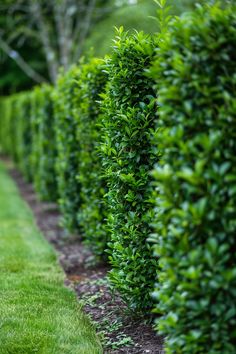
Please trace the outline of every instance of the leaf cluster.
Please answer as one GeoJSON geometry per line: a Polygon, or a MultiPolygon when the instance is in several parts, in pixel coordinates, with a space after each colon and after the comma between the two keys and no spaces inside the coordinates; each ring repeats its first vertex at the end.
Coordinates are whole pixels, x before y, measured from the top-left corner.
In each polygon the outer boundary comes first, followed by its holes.
{"type": "Polygon", "coordinates": [[[52,98],[53,90],[52,86],[44,84],[40,87],[36,87],[31,95],[31,115],[30,119],[32,142],[32,149],[30,157],[31,161],[31,167],[33,170],[33,180],[36,191],[41,199],[51,201],[57,201],[57,195],[56,167],[57,150],[56,145],[55,122],[53,111],[53,102],[52,98]]]}
{"type": "Polygon", "coordinates": [[[101,145],[101,151],[103,159],[104,172],[107,180],[108,190],[106,198],[109,208],[109,218],[108,222],[111,235],[109,257],[112,267],[110,274],[110,280],[119,291],[128,304],[130,308],[138,310],[150,307],[152,303],[150,294],[155,280],[157,268],[157,261],[153,257],[151,247],[147,242],[147,238],[151,230],[150,223],[152,216],[152,206],[150,202],[151,191],[149,183],[151,178],[149,172],[156,161],[156,157],[153,152],[150,134],[155,125],[156,112],[155,93],[152,87],[154,82],[147,77],[145,69],[149,67],[154,55],[155,42],[153,38],[141,32],[129,35],[119,28],[111,56],[106,58],[105,69],[108,75],[108,83],[106,91],[103,96],[102,109],[103,141],[101,145]]]}
{"type": "Polygon", "coordinates": [[[66,73],[62,72],[58,77],[57,84],[53,93],[55,126],[56,134],[57,153],[56,166],[56,171],[58,187],[59,203],[63,218],[63,226],[69,231],[78,231],[79,229],[77,213],[81,205],[81,196],[80,198],[81,186],[78,178],[79,164],[79,153],[80,147],[76,138],[77,132],[78,122],[76,118],[77,110],[77,95],[76,91],[77,85],[77,81],[81,72],[80,66],[73,65],[66,73]]]}
{"type": "Polygon", "coordinates": [[[78,154],[78,181],[81,187],[80,193],[81,201],[81,205],[78,211],[77,216],[78,222],[82,229],[85,242],[93,251],[96,256],[106,258],[104,251],[107,247],[108,231],[106,230],[107,208],[103,198],[106,191],[106,184],[103,175],[101,158],[98,150],[101,139],[101,126],[100,122],[101,118],[100,105],[101,95],[104,90],[107,79],[107,75],[103,70],[103,62],[101,59],[91,58],[88,62],[81,65],[81,71],[79,77],[76,81],[76,91],[77,108],[75,117],[77,124],[76,138],[78,146],[80,146],[78,154]]]}
{"type": "Polygon", "coordinates": [[[158,323],[158,328],[167,338],[167,353],[188,353],[231,354],[235,353],[236,338],[235,334],[236,316],[235,298],[236,294],[236,260],[235,237],[236,221],[235,217],[236,201],[236,111],[235,88],[236,81],[235,60],[236,24],[235,8],[222,9],[218,4],[210,7],[199,8],[196,13],[184,16],[171,27],[168,39],[162,42],[152,72],[157,81],[158,101],[160,108],[159,128],[155,135],[156,144],[161,150],[162,160],[153,173],[156,179],[156,235],[153,240],[157,243],[156,254],[160,259],[161,271],[158,276],[159,282],[156,287],[157,312],[163,314],[158,323]]]}

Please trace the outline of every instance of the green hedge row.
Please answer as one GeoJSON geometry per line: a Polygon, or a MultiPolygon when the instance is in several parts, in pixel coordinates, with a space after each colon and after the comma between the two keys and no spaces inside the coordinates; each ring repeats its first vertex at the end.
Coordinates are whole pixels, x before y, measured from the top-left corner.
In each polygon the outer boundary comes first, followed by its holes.
{"type": "Polygon", "coordinates": [[[77,87],[77,81],[81,71],[80,67],[74,66],[66,73],[62,72],[59,76],[56,87],[53,94],[54,111],[57,148],[57,155],[56,166],[58,186],[59,203],[63,218],[63,224],[65,228],[71,232],[78,231],[79,227],[77,218],[77,214],[81,204],[81,199],[80,195],[81,187],[78,178],[78,163],[79,165],[78,156],[80,147],[77,140],[77,121],[76,117],[77,107],[77,97],[75,92],[77,87]]]}
{"type": "Polygon", "coordinates": [[[16,163],[23,174],[28,181],[32,181],[31,156],[31,148],[32,150],[31,138],[32,136],[30,127],[31,93],[21,93],[12,96],[8,98],[5,98],[0,101],[1,117],[0,133],[1,143],[2,148],[5,153],[11,156],[16,163]]]}
{"type": "Polygon", "coordinates": [[[151,294],[156,277],[157,269],[157,261],[153,256],[153,251],[147,239],[151,231],[150,225],[153,215],[153,207],[150,201],[152,190],[150,186],[151,177],[149,173],[157,159],[153,152],[151,133],[155,127],[156,115],[156,104],[154,87],[154,81],[147,76],[145,69],[150,66],[155,54],[155,40],[141,32],[130,36],[121,28],[115,41],[113,55],[105,60],[105,69],[108,74],[108,84],[103,98],[102,107],[103,115],[102,120],[103,130],[103,137],[101,148],[104,170],[108,186],[107,201],[109,208],[109,217],[108,224],[111,235],[111,240],[109,244],[109,257],[112,267],[110,279],[125,300],[133,310],[138,310],[151,307],[152,301],[151,294]]]}
{"type": "Polygon", "coordinates": [[[14,101],[18,98],[14,96],[12,96],[7,99],[2,98],[0,104],[1,102],[1,123],[0,127],[1,131],[1,144],[4,150],[4,152],[10,155],[15,159],[15,153],[16,145],[12,143],[15,139],[15,131],[14,126],[15,120],[15,116],[13,113],[14,105],[14,101]]]}
{"type": "Polygon", "coordinates": [[[159,128],[155,137],[162,155],[161,165],[155,169],[157,202],[156,213],[156,253],[160,260],[161,269],[155,294],[158,304],[157,311],[163,315],[158,322],[158,328],[167,338],[167,353],[185,353],[232,354],[236,352],[236,244],[235,240],[236,230],[236,50],[236,12],[229,8],[222,11],[217,5],[209,9],[199,9],[196,14],[189,15],[176,22],[171,28],[168,39],[162,43],[152,73],[156,77],[159,96],[160,111],[159,128]]]}
{"type": "Polygon", "coordinates": [[[147,313],[153,305],[153,301],[157,302],[156,312],[160,314],[158,321],[158,330],[166,336],[166,353],[234,354],[236,347],[236,306],[234,301],[236,293],[236,254],[234,238],[236,227],[236,156],[236,133],[235,129],[236,107],[235,91],[236,69],[235,63],[236,23],[235,6],[211,5],[172,21],[168,32],[154,38],[141,33],[129,34],[119,31],[111,55],[104,60],[92,59],[74,66],[67,73],[61,72],[56,87],[44,86],[35,88],[31,93],[21,93],[0,101],[1,120],[0,133],[2,149],[15,160],[27,179],[32,180],[40,197],[58,201],[63,217],[63,224],[68,231],[78,233],[93,250],[98,257],[108,257],[111,264],[110,281],[133,311],[147,313]],[[155,188],[151,172],[154,166],[155,188]],[[155,257],[153,253],[153,245],[148,240],[155,242],[155,257]],[[156,281],[156,291],[152,294],[156,281]]]}
{"type": "Polygon", "coordinates": [[[77,217],[78,223],[81,227],[85,242],[90,246],[95,254],[100,257],[106,258],[106,253],[104,253],[107,247],[108,233],[106,225],[107,215],[107,207],[103,198],[106,192],[106,183],[103,175],[101,157],[99,153],[99,149],[101,138],[101,113],[100,106],[101,96],[105,89],[107,79],[107,75],[104,71],[103,65],[103,61],[95,58],[90,60],[90,62],[82,65],[80,75],[77,84],[76,94],[78,103],[76,115],[77,127],[77,139],[79,148],[79,157],[78,178],[81,188],[80,193],[81,201],[81,205],[78,211],[77,217]]]}
{"type": "Polygon", "coordinates": [[[30,155],[31,163],[31,167],[33,171],[33,180],[36,192],[37,192],[41,199],[51,201],[56,201],[58,196],[56,174],[55,163],[57,155],[56,143],[55,124],[55,120],[53,112],[52,96],[54,88],[48,85],[44,85],[40,87],[36,87],[32,95],[31,106],[31,119],[30,119],[32,139],[32,150],[30,155]]]}
{"type": "Polygon", "coordinates": [[[25,177],[27,181],[32,181],[33,175],[31,165],[31,160],[32,140],[30,119],[29,118],[31,114],[31,93],[27,94],[21,94],[17,97],[18,107],[16,114],[17,120],[17,127],[13,127],[17,137],[15,146],[17,150],[17,161],[19,168],[25,177]]]}

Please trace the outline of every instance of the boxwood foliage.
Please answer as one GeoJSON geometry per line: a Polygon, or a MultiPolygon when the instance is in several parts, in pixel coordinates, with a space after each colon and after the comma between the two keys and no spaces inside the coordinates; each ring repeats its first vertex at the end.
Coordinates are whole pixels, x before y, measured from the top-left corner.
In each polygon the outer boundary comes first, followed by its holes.
{"type": "Polygon", "coordinates": [[[37,187],[37,175],[39,168],[39,162],[40,158],[39,149],[39,134],[40,116],[40,112],[42,104],[41,101],[42,97],[41,92],[41,88],[40,86],[36,86],[32,92],[31,95],[30,117],[30,128],[32,140],[31,141],[32,145],[31,148],[30,161],[33,178],[34,187],[38,188],[37,187]]]}
{"type": "Polygon", "coordinates": [[[107,199],[109,206],[109,228],[111,232],[110,253],[109,257],[113,268],[110,273],[110,280],[119,291],[132,310],[143,310],[151,305],[152,301],[150,293],[153,288],[157,270],[157,262],[147,241],[150,230],[150,223],[153,214],[150,200],[151,190],[149,185],[150,179],[149,172],[157,158],[153,153],[150,134],[155,125],[155,118],[156,108],[153,87],[153,81],[146,76],[145,69],[148,68],[153,58],[155,44],[152,38],[141,32],[130,35],[123,32],[122,27],[118,33],[111,56],[106,59],[105,68],[108,74],[108,84],[106,92],[103,96],[104,101],[102,107],[104,116],[102,121],[104,138],[101,147],[104,168],[108,186],[107,199]]]}
{"type": "Polygon", "coordinates": [[[17,133],[17,118],[16,120],[17,114],[17,109],[18,95],[13,95],[2,100],[1,127],[1,143],[3,147],[4,152],[9,155],[10,155],[12,159],[16,162],[17,160],[17,144],[16,144],[12,142],[16,142],[17,133]]]}
{"type": "Polygon", "coordinates": [[[27,92],[22,92],[24,93],[19,93],[6,98],[1,98],[1,143],[2,151],[11,157],[17,164],[26,179],[30,181],[32,176],[31,165],[30,160],[32,143],[31,145],[30,113],[31,111],[31,93],[27,92]]]}
{"type": "Polygon", "coordinates": [[[30,120],[31,118],[31,101],[32,93],[26,92],[17,95],[17,116],[16,137],[16,141],[15,145],[17,150],[17,158],[18,162],[17,165],[27,181],[32,181],[32,177],[33,175],[30,161],[31,159],[32,143],[31,124],[30,120]]]}
{"type": "Polygon", "coordinates": [[[16,139],[16,115],[15,108],[17,100],[17,95],[13,95],[5,99],[4,106],[4,120],[2,124],[2,140],[4,148],[5,153],[10,155],[13,160],[16,161],[17,157],[16,144],[12,144],[16,139]]]}
{"type": "Polygon", "coordinates": [[[34,94],[34,109],[32,118],[33,126],[33,141],[34,167],[35,165],[34,182],[36,191],[42,200],[57,201],[57,186],[55,166],[56,156],[56,137],[54,124],[54,120],[52,96],[53,87],[49,85],[43,85],[35,89],[34,94]]]}
{"type": "Polygon", "coordinates": [[[235,244],[236,222],[236,56],[235,48],[236,38],[236,16],[235,7],[223,9],[216,5],[209,8],[201,8],[194,14],[184,17],[171,28],[169,39],[162,43],[153,71],[157,78],[157,84],[161,108],[159,125],[164,127],[157,132],[156,139],[163,153],[162,164],[154,171],[157,182],[157,219],[156,254],[160,257],[162,270],[159,277],[160,282],[157,286],[155,294],[159,303],[157,311],[162,313],[162,318],[158,322],[158,328],[167,338],[167,353],[186,353],[233,354],[236,350],[236,248],[235,244]]]}
{"type": "Polygon", "coordinates": [[[11,105],[12,97],[7,97],[9,98],[2,98],[0,102],[1,106],[1,122],[0,126],[1,138],[1,149],[3,153],[11,155],[12,144],[11,135],[11,124],[12,124],[11,120],[12,116],[11,113],[12,107],[11,105]]]}
{"type": "Polygon", "coordinates": [[[17,138],[18,116],[18,96],[17,94],[10,97],[10,105],[11,105],[9,113],[9,138],[10,136],[9,147],[10,151],[9,151],[12,158],[16,163],[18,162],[17,145],[15,142],[16,142],[17,138]]]}
{"type": "Polygon", "coordinates": [[[78,180],[80,184],[80,189],[81,205],[78,211],[78,222],[82,229],[84,236],[85,243],[93,249],[94,254],[100,257],[105,257],[104,251],[107,246],[106,215],[107,209],[103,199],[105,192],[105,182],[102,176],[102,168],[101,159],[98,153],[98,148],[101,139],[100,124],[100,94],[104,91],[107,77],[103,70],[103,60],[94,58],[81,65],[81,70],[75,91],[77,102],[77,108],[75,118],[77,121],[77,139],[78,161],[78,180]]]}
{"type": "Polygon", "coordinates": [[[66,73],[62,72],[59,76],[53,95],[55,122],[57,149],[56,170],[58,187],[59,201],[60,208],[63,216],[63,224],[67,230],[71,232],[79,230],[77,214],[81,204],[80,192],[81,188],[80,183],[78,179],[79,147],[77,139],[77,128],[78,124],[77,119],[75,119],[77,107],[76,106],[77,100],[75,91],[80,73],[80,66],[73,66],[66,73]]]}

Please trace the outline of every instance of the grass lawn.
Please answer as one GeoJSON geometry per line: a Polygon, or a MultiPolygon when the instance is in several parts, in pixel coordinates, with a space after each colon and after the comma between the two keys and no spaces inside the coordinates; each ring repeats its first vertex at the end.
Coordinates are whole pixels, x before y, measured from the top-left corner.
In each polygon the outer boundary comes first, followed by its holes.
{"type": "Polygon", "coordinates": [[[58,262],[54,251],[40,233],[36,226],[30,209],[22,199],[15,185],[4,169],[0,162],[0,354],[32,354],[36,353],[45,354],[102,354],[101,346],[93,328],[88,320],[84,315],[74,293],[63,286],[64,276],[58,262]]]}

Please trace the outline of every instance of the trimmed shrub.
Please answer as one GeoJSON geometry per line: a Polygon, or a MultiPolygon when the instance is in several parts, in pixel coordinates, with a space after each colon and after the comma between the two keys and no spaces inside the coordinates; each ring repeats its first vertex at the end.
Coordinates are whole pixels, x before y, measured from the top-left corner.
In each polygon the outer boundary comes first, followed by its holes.
{"type": "Polygon", "coordinates": [[[2,99],[1,102],[1,143],[3,151],[13,158],[24,175],[27,180],[32,180],[31,164],[30,160],[31,156],[31,151],[32,147],[31,140],[31,126],[30,122],[31,102],[32,94],[27,92],[18,94],[2,99]]]}
{"type": "Polygon", "coordinates": [[[32,160],[34,171],[34,183],[36,191],[42,200],[56,201],[57,197],[57,188],[55,167],[56,153],[56,140],[54,122],[53,106],[52,97],[53,87],[47,85],[43,85],[35,89],[33,95],[33,104],[31,121],[32,127],[33,141],[32,160]]]}
{"type": "Polygon", "coordinates": [[[236,64],[235,44],[236,40],[236,15],[235,8],[222,9],[216,5],[210,8],[200,8],[195,14],[184,16],[171,27],[169,38],[162,43],[152,72],[157,78],[160,112],[160,128],[155,137],[163,155],[161,165],[155,169],[155,176],[157,180],[156,253],[160,259],[161,271],[155,294],[158,301],[157,310],[162,316],[158,323],[158,330],[167,337],[166,352],[186,354],[233,354],[236,350],[236,248],[235,244],[236,222],[236,64]]]}
{"type": "Polygon", "coordinates": [[[78,211],[78,223],[81,227],[84,235],[84,242],[93,249],[94,254],[100,257],[106,257],[104,251],[107,246],[106,214],[107,209],[103,199],[105,192],[105,182],[102,176],[102,166],[101,159],[98,153],[98,148],[101,138],[101,133],[99,124],[100,120],[100,94],[104,91],[107,78],[103,70],[103,61],[95,58],[86,63],[81,65],[81,72],[77,81],[77,86],[75,91],[77,103],[76,116],[75,118],[78,124],[77,129],[77,146],[79,146],[78,157],[78,180],[80,184],[80,188],[81,205],[78,211]]]}
{"type": "Polygon", "coordinates": [[[31,127],[31,107],[32,93],[27,92],[21,94],[18,98],[18,115],[17,113],[18,121],[17,133],[18,139],[17,137],[18,157],[18,165],[26,180],[32,181],[33,177],[33,173],[31,165],[32,138],[31,127]]]}
{"type": "Polygon", "coordinates": [[[76,105],[77,101],[76,93],[77,83],[81,69],[74,65],[68,72],[60,74],[53,95],[55,122],[57,149],[58,149],[56,163],[56,168],[60,209],[63,216],[63,224],[66,229],[71,232],[79,230],[77,213],[81,205],[81,199],[80,195],[81,187],[78,178],[79,164],[79,146],[76,138],[78,125],[76,117],[77,111],[76,105]]]}
{"type": "Polygon", "coordinates": [[[2,98],[0,102],[1,106],[1,122],[0,126],[1,138],[1,149],[3,153],[11,155],[11,151],[12,147],[10,128],[11,116],[11,98],[9,97],[7,98],[2,98]]]}
{"type": "Polygon", "coordinates": [[[4,99],[2,99],[2,111],[3,111],[1,119],[1,142],[3,149],[4,153],[10,155],[12,159],[16,160],[16,145],[12,143],[15,141],[15,135],[16,115],[14,114],[16,99],[16,95],[12,96],[4,99]]]}
{"type": "Polygon", "coordinates": [[[42,101],[41,86],[36,86],[33,91],[31,95],[30,119],[30,125],[32,141],[32,148],[30,158],[32,174],[33,174],[33,179],[34,187],[36,187],[37,174],[39,169],[40,154],[39,153],[39,139],[40,119],[41,115],[39,114],[41,113],[42,101]]]}
{"type": "Polygon", "coordinates": [[[10,103],[9,120],[9,135],[10,139],[9,144],[9,152],[12,158],[16,163],[18,162],[17,149],[17,144],[15,143],[17,139],[17,134],[18,118],[17,113],[18,115],[18,95],[15,95],[10,97],[10,103]]]}
{"type": "Polygon", "coordinates": [[[128,36],[121,28],[116,39],[112,55],[106,59],[105,69],[108,74],[108,84],[106,92],[103,96],[104,101],[102,107],[104,115],[102,124],[104,137],[101,149],[106,178],[108,185],[107,201],[109,205],[109,228],[111,232],[110,253],[109,257],[112,267],[110,274],[110,280],[119,291],[132,310],[143,310],[151,306],[152,302],[150,293],[153,288],[157,270],[157,262],[152,254],[152,250],[146,240],[150,232],[150,224],[153,214],[150,200],[151,192],[149,171],[157,160],[153,152],[150,134],[155,125],[156,108],[155,103],[155,94],[152,87],[154,82],[146,76],[145,71],[153,59],[155,43],[151,37],[141,32],[128,36]]]}

